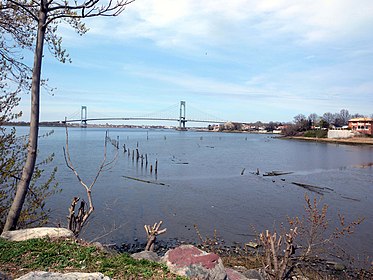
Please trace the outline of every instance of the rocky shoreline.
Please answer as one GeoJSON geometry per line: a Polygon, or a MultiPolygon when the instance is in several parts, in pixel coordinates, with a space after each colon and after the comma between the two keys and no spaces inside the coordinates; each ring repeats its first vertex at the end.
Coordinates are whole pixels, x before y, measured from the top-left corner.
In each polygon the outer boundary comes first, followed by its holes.
{"type": "MultiPolygon", "coordinates": [[[[100,250],[110,253],[128,253],[135,259],[144,259],[164,264],[166,264],[172,273],[189,278],[198,279],[219,279],[226,280],[230,279],[241,280],[250,279],[263,280],[267,279],[258,256],[261,250],[254,249],[250,250],[245,249],[241,246],[225,246],[221,244],[205,244],[199,245],[195,244],[191,245],[177,239],[166,241],[160,241],[156,243],[155,252],[143,251],[146,245],[139,242],[132,244],[123,244],[120,246],[113,244],[107,245],[96,242],[91,244],[81,240],[76,240],[83,246],[94,246],[100,250]],[[253,263],[248,266],[249,261],[253,263]]],[[[344,264],[332,261],[317,259],[300,260],[298,257],[292,258],[289,266],[292,279],[372,279],[373,275],[371,271],[366,271],[361,269],[347,268],[344,264]]],[[[57,238],[74,238],[72,232],[66,229],[60,228],[38,228],[8,232],[4,232],[1,237],[10,241],[17,241],[26,240],[34,238],[50,238],[51,241],[57,238]]],[[[17,279],[21,280],[32,279],[77,279],[112,279],[97,272],[91,273],[82,273],[78,275],[74,272],[65,274],[48,272],[31,272],[17,279]]],[[[0,279],[12,279],[4,275],[0,274],[0,279]]]]}

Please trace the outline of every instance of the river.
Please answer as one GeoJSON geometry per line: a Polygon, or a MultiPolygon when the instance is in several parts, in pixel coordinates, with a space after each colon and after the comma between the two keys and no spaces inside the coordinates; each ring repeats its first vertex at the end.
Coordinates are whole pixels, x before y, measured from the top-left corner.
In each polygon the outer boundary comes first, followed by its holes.
{"type": "MultiPolygon", "coordinates": [[[[109,137],[120,140],[120,148],[124,144],[132,151],[138,148],[140,154],[147,154],[149,163],[147,169],[121,149],[114,167],[102,173],[92,190],[95,211],[82,235],[87,241],[103,236],[98,240],[105,243],[145,242],[144,224],[152,224],[162,220],[168,232],[158,238],[165,240],[176,238],[189,241],[198,241],[194,227],[195,223],[203,235],[213,236],[214,228],[227,244],[255,240],[254,233],[280,226],[283,221],[286,225],[287,217],[304,215],[304,196],[306,192],[312,197],[322,198],[321,204],[327,204],[331,230],[338,226],[338,213],[342,213],[348,222],[360,217],[366,218],[354,234],[347,238],[343,246],[359,258],[373,254],[373,167],[368,164],[373,162],[373,146],[354,146],[278,139],[271,135],[140,129],[109,129],[109,137]],[[296,182],[330,188],[326,194],[319,195],[291,183],[296,182]],[[272,169],[293,173],[280,176],[261,176],[272,169]],[[149,172],[150,163],[154,166],[158,159],[158,172],[149,172]],[[123,176],[165,184],[163,185],[141,182],[123,176]],[[255,174],[258,168],[260,175],[255,174]]],[[[63,192],[48,199],[48,206],[53,209],[51,223],[66,225],[67,210],[73,196],[85,197],[85,191],[64,161],[63,152],[66,131],[62,128],[53,128],[54,132],[50,137],[40,138],[40,158],[54,152],[56,157],[51,166],[58,166],[57,179],[63,192]]],[[[103,157],[105,129],[93,128],[69,128],[69,138],[71,159],[83,180],[89,184],[93,179],[103,157]]],[[[108,160],[113,157],[113,148],[108,146],[108,160]]],[[[41,128],[41,134],[51,130],[51,128],[41,128]]],[[[26,132],[26,128],[17,128],[20,134],[26,132]]]]}

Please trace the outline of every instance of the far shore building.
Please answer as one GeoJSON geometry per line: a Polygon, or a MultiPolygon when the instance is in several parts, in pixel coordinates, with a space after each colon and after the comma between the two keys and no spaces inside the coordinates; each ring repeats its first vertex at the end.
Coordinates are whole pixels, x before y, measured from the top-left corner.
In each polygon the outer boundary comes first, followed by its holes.
{"type": "Polygon", "coordinates": [[[357,132],[359,133],[368,135],[373,136],[373,118],[353,118],[348,121],[348,126],[353,132],[357,132]]]}

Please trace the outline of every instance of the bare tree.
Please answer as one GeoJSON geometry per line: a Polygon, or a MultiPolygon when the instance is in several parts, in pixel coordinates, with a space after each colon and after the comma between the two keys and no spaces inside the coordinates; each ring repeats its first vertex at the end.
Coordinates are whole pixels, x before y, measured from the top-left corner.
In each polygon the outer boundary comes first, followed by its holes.
{"type": "Polygon", "coordinates": [[[104,148],[104,152],[103,159],[99,167],[93,180],[89,185],[84,182],[77,171],[73,164],[71,160],[69,151],[68,130],[66,125],[66,144],[64,149],[64,156],[68,169],[72,170],[79,182],[85,189],[87,194],[88,202],[88,210],[84,200],[82,200],[77,214],[75,214],[75,208],[77,203],[79,202],[80,198],[76,197],[73,198],[71,205],[69,209],[68,224],[68,228],[74,232],[77,236],[80,232],[82,227],[83,227],[87,220],[94,210],[92,198],[92,189],[101,173],[101,172],[109,169],[112,167],[118,156],[119,151],[119,147],[117,145],[113,145],[116,151],[114,156],[111,161],[107,161],[107,149],[108,137],[106,132],[104,148]]]}
{"type": "Polygon", "coordinates": [[[344,125],[348,124],[348,120],[352,117],[351,116],[348,110],[346,109],[342,109],[339,114],[339,118],[342,120],[343,124],[344,125]]]}
{"type": "Polygon", "coordinates": [[[34,47],[34,60],[32,72],[31,93],[31,104],[30,129],[26,160],[13,202],[8,214],[4,230],[10,230],[15,229],[27,194],[34,169],[37,155],[40,101],[41,70],[42,66],[44,43],[46,42],[54,56],[61,62],[66,62],[68,58],[66,52],[61,46],[62,39],[57,35],[57,30],[58,24],[62,21],[70,25],[80,34],[84,34],[87,30],[81,19],[90,17],[103,16],[116,16],[123,12],[127,5],[135,0],[130,0],[104,1],[102,4],[100,0],[71,1],[57,0],[6,0],[1,6],[1,11],[9,11],[17,14],[19,20],[27,22],[32,21],[35,28],[30,28],[26,34],[34,35],[36,39],[34,47]]]}
{"type": "Polygon", "coordinates": [[[306,120],[307,119],[305,115],[301,114],[299,114],[293,117],[295,125],[296,124],[300,123],[306,120]]]}
{"type": "Polygon", "coordinates": [[[330,125],[331,124],[334,122],[334,115],[332,113],[328,112],[327,112],[323,114],[322,119],[330,125]]]}
{"type": "Polygon", "coordinates": [[[319,119],[319,116],[315,113],[313,113],[308,116],[308,120],[311,121],[312,125],[315,126],[319,119]]]}

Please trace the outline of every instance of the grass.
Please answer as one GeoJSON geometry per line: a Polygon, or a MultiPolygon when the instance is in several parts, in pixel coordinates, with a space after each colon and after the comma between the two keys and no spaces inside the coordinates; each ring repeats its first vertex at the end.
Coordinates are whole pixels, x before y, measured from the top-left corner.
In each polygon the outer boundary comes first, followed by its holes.
{"type": "Polygon", "coordinates": [[[184,278],[171,274],[165,265],[145,260],[136,260],[132,258],[127,254],[109,254],[102,251],[93,246],[85,245],[79,243],[75,240],[69,239],[60,240],[34,239],[18,242],[11,242],[0,238],[0,270],[15,278],[36,270],[60,272],[100,272],[107,276],[116,279],[184,279],[184,278]]]}

